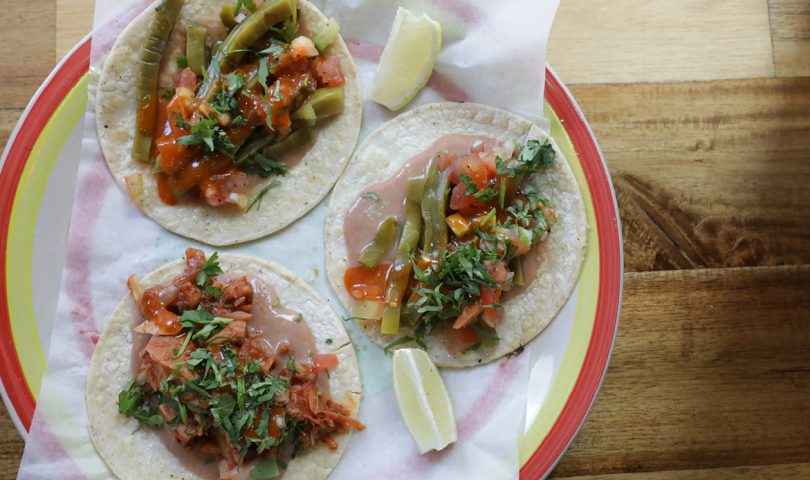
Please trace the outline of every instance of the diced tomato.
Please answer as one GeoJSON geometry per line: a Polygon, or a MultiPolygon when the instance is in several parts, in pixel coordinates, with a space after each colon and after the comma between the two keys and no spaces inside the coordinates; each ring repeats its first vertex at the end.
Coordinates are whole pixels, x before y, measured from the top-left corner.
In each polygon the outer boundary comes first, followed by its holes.
{"type": "MultiPolygon", "coordinates": [[[[268,434],[271,438],[276,439],[280,439],[282,436],[281,426],[285,426],[285,411],[283,407],[271,407],[270,419],[268,423],[268,434]]],[[[259,417],[257,420],[261,419],[259,417]]]]}
{"type": "Polygon", "coordinates": [[[476,155],[469,155],[464,157],[459,158],[452,164],[449,176],[449,180],[454,184],[462,183],[460,177],[462,175],[467,175],[472,183],[481,189],[486,188],[489,178],[487,168],[483,161],[476,155]]]}
{"type": "MultiPolygon", "coordinates": [[[[500,285],[504,283],[508,278],[509,272],[504,261],[498,261],[492,264],[488,264],[487,270],[490,275],[494,281],[500,285]]],[[[487,303],[485,300],[483,303],[487,303]]]]}
{"type": "Polygon", "coordinates": [[[239,95],[239,106],[246,124],[245,128],[246,128],[248,132],[252,132],[252,127],[264,124],[267,116],[267,110],[261,97],[257,93],[253,93],[250,95],[239,95]]]}
{"type": "Polygon", "coordinates": [[[450,208],[458,212],[466,217],[474,216],[486,211],[489,207],[481,203],[472,195],[465,195],[466,190],[466,186],[464,183],[460,183],[453,188],[450,201],[450,208]]]}
{"type": "Polygon", "coordinates": [[[326,58],[320,57],[312,61],[312,71],[317,81],[319,87],[335,87],[342,86],[345,82],[344,76],[341,67],[339,58],[335,56],[326,58]]]}
{"type": "Polygon", "coordinates": [[[456,157],[445,151],[439,151],[435,156],[436,160],[438,161],[438,165],[440,170],[444,170],[453,163],[456,157]]]}
{"type": "Polygon", "coordinates": [[[529,252],[530,248],[529,244],[521,238],[521,236],[511,231],[504,232],[509,240],[514,251],[513,255],[517,257],[517,256],[521,256],[529,252]]]}
{"type": "Polygon", "coordinates": [[[310,62],[305,58],[297,58],[290,53],[283,53],[277,57],[276,61],[272,63],[272,67],[271,71],[272,75],[278,78],[287,75],[307,72],[310,68],[310,62]]]}
{"type": "Polygon", "coordinates": [[[267,118],[268,111],[272,112],[271,123],[273,132],[282,137],[289,133],[291,126],[290,112],[291,106],[300,93],[301,89],[312,79],[308,73],[295,73],[288,76],[278,78],[269,91],[266,101],[262,102],[259,107],[263,112],[261,115],[263,119],[267,118]]]}
{"type": "Polygon", "coordinates": [[[502,293],[502,288],[496,287],[480,286],[481,304],[483,305],[482,318],[486,324],[493,327],[500,323],[503,318],[499,315],[501,309],[493,307],[486,307],[486,305],[496,305],[500,302],[500,297],[502,293]]]}
{"type": "Polygon", "coordinates": [[[219,156],[214,156],[209,159],[200,158],[185,165],[179,172],[174,183],[177,189],[182,193],[186,192],[208,180],[213,176],[224,172],[231,168],[232,161],[225,157],[219,156]]]}
{"type": "Polygon", "coordinates": [[[442,342],[446,347],[450,354],[454,354],[462,352],[468,349],[477,343],[480,339],[478,335],[474,329],[470,327],[459,328],[461,329],[448,328],[443,334],[442,342]]]}
{"type": "Polygon", "coordinates": [[[169,178],[167,174],[162,172],[156,173],[158,194],[161,201],[168,205],[176,205],[177,201],[175,196],[171,187],[169,178]]]}
{"type": "Polygon", "coordinates": [[[195,72],[189,68],[184,68],[178,75],[176,82],[176,88],[187,88],[193,92],[196,92],[196,87],[197,77],[195,72]]]}
{"type": "Polygon", "coordinates": [[[481,302],[473,305],[469,305],[464,308],[461,313],[456,319],[453,325],[453,329],[459,329],[467,326],[474,322],[477,317],[482,311],[482,307],[481,302]]]}
{"type": "Polygon", "coordinates": [[[246,174],[233,168],[226,172],[213,175],[201,182],[199,187],[203,197],[208,204],[214,206],[218,206],[231,200],[231,194],[238,194],[243,195],[247,193],[248,189],[248,180],[246,174]]]}
{"type": "Polygon", "coordinates": [[[390,266],[386,264],[381,264],[370,268],[362,265],[348,269],[344,275],[344,284],[351,297],[357,300],[363,300],[384,301],[386,280],[390,266]]]}
{"type": "Polygon", "coordinates": [[[192,107],[188,99],[180,95],[175,95],[165,108],[162,102],[158,118],[163,126],[162,135],[155,140],[155,149],[160,155],[161,168],[168,173],[172,173],[179,169],[189,156],[189,147],[178,144],[177,139],[190,133],[178,125],[179,120],[188,121],[191,116],[192,107]]]}
{"type": "Polygon", "coordinates": [[[160,164],[161,168],[164,172],[171,173],[177,170],[182,166],[186,156],[187,146],[178,144],[177,137],[171,136],[164,136],[157,139],[155,143],[157,150],[160,155],[160,164]]]}
{"type": "Polygon", "coordinates": [[[496,176],[497,168],[496,162],[495,160],[495,156],[491,155],[486,155],[480,157],[483,163],[485,164],[489,177],[492,178],[496,176]]]}
{"type": "Polygon", "coordinates": [[[324,370],[328,370],[334,368],[339,364],[339,360],[336,354],[332,353],[326,354],[316,354],[312,355],[311,363],[313,368],[317,371],[324,370]]]}

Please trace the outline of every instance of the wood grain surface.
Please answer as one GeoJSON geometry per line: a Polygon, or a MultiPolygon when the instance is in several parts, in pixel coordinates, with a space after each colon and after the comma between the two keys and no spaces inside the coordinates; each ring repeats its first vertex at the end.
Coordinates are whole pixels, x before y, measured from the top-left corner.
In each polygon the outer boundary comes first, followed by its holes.
{"type": "MultiPolygon", "coordinates": [[[[810,478],[810,161],[810,77],[810,20],[808,0],[630,1],[563,0],[550,39],[549,60],[573,92],[595,132],[613,176],[622,217],[625,246],[626,284],[619,334],[609,370],[597,402],[576,439],[552,476],[579,480],[768,479],[810,478]]],[[[0,21],[0,86],[0,145],[4,145],[25,104],[57,60],[85,35],[92,23],[92,0],[5,0],[0,21]]],[[[23,446],[4,409],[0,411],[0,479],[15,478],[23,446]]]]}

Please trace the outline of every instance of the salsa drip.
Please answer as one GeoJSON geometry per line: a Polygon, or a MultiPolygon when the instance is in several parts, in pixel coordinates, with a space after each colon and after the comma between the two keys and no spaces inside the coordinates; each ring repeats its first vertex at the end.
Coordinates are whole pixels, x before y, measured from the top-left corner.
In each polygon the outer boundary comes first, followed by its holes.
{"type": "MultiPolygon", "coordinates": [[[[498,341],[495,327],[503,321],[502,301],[505,293],[532,281],[523,274],[523,258],[544,240],[557,218],[552,203],[526,179],[552,165],[555,154],[551,144],[532,139],[515,149],[506,160],[494,153],[495,142],[469,137],[464,148],[457,147],[463,136],[447,136],[433,146],[446,142],[449,149],[436,148],[424,169],[407,178],[404,213],[392,212],[393,198],[380,198],[394,187],[384,182],[359,196],[347,217],[361,213],[373,218],[376,203],[387,203],[380,209],[390,213],[378,225],[373,239],[357,254],[357,263],[344,273],[345,289],[355,301],[355,317],[369,321],[378,321],[381,333],[394,335],[400,333],[400,325],[407,326],[413,334],[394,340],[397,345],[413,341],[423,347],[426,335],[440,335],[448,350],[454,354],[498,341]]],[[[413,171],[417,157],[402,170],[413,171]]]]}
{"type": "MultiPolygon", "coordinates": [[[[300,34],[295,0],[256,2],[251,12],[246,5],[240,13],[232,4],[225,5],[221,18],[228,35],[220,43],[208,37],[206,28],[195,24],[186,25],[187,55],[177,57],[178,70],[173,87],[140,97],[133,157],[152,163],[160,200],[172,206],[185,199],[198,199],[213,207],[230,205],[245,209],[251,207],[250,190],[263,179],[285,176],[289,168],[284,156],[315,141],[317,123],[342,112],[344,79],[339,57],[327,53],[327,48],[337,37],[337,26],[330,22],[324,32],[314,32],[311,37],[300,34]],[[247,15],[238,23],[239,13],[247,15]]],[[[131,195],[143,188],[129,188],[133,184],[142,184],[142,179],[127,178],[127,184],[131,195]]],[[[156,10],[156,17],[167,13],[165,8],[156,10]]]]}
{"type": "MultiPolygon", "coordinates": [[[[330,399],[325,373],[339,365],[338,357],[334,353],[301,355],[297,358],[291,339],[278,338],[253,326],[259,319],[254,317],[254,303],[262,301],[247,276],[223,275],[215,252],[207,261],[203,252],[190,248],[186,252],[186,268],[172,280],[144,290],[134,276],[128,281],[133,297],[145,320],[134,328],[134,332],[150,334],[143,347],[134,352],[133,379],[119,395],[119,412],[137,420],[141,425],[169,432],[170,451],[178,446],[204,464],[217,464],[219,473],[209,478],[229,479],[258,467],[263,472],[281,472],[298,450],[322,445],[336,450],[334,435],[366,428],[352,417],[348,407],[330,399]]],[[[273,308],[281,308],[277,299],[272,299],[273,308]]]]}

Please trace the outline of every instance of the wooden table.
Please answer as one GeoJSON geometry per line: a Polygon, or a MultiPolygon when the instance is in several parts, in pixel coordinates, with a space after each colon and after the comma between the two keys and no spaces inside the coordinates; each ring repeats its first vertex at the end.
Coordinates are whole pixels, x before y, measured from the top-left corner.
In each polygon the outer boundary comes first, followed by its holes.
{"type": "MultiPolygon", "coordinates": [[[[586,423],[554,473],[554,478],[663,479],[737,479],[810,478],[810,111],[810,4],[805,0],[665,0],[563,1],[552,33],[549,60],[573,92],[591,124],[604,151],[617,191],[625,242],[625,293],[619,335],[604,386],[586,423]]],[[[0,147],[4,145],[25,104],[59,58],[90,29],[92,0],[3,0],[0,23],[0,147]]],[[[23,446],[4,409],[0,415],[0,478],[15,478],[23,446]]]]}

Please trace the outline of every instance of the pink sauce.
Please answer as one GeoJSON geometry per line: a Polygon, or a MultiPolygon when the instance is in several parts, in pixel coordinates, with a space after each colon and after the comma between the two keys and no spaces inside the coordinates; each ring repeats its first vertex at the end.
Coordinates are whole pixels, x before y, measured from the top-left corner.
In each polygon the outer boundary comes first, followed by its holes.
{"type": "MultiPolygon", "coordinates": [[[[344,234],[347,247],[349,265],[357,265],[360,253],[365,246],[372,242],[379,225],[388,217],[393,216],[401,224],[404,219],[405,207],[405,193],[408,179],[425,173],[428,163],[439,152],[447,153],[453,156],[463,156],[468,154],[472,148],[479,146],[483,141],[485,149],[491,151],[497,149],[498,141],[492,137],[452,134],[440,138],[424,151],[411,158],[393,177],[364,189],[351,205],[345,217],[344,234]]],[[[530,285],[545,261],[546,241],[534,243],[529,252],[520,258],[525,285],[530,285]]],[[[393,244],[380,263],[393,263],[395,246],[393,244]]],[[[505,293],[505,298],[512,297],[524,291],[526,287],[514,286],[510,291],[505,293]]]]}
{"type": "MultiPolygon", "coordinates": [[[[248,335],[261,331],[264,340],[276,353],[281,343],[288,343],[290,352],[286,354],[276,354],[276,359],[271,374],[277,375],[284,367],[292,354],[300,361],[308,362],[311,354],[317,353],[315,338],[300,312],[284,307],[280,302],[275,290],[269,285],[256,277],[247,276],[253,288],[252,318],[248,324],[248,335]]],[[[188,449],[176,441],[169,425],[155,431],[165,447],[180,460],[181,464],[193,474],[207,480],[217,480],[219,476],[219,467],[220,455],[205,454],[197,448],[188,449]]],[[[150,335],[133,332],[131,359],[131,373],[136,380],[140,374],[140,353],[149,341],[150,335]]],[[[317,383],[321,391],[328,395],[329,391],[328,378],[325,373],[319,373],[317,383]]],[[[248,462],[234,478],[238,480],[249,476],[252,467],[248,462]]],[[[217,277],[224,282],[242,276],[237,274],[228,274],[217,277]]],[[[144,321],[138,314],[133,320],[133,327],[144,321]]]]}
{"type": "MultiPolygon", "coordinates": [[[[453,156],[463,156],[468,154],[472,148],[484,143],[487,149],[493,149],[498,141],[491,137],[451,134],[440,138],[424,151],[411,158],[393,177],[364,189],[351,205],[346,215],[344,225],[344,232],[347,248],[349,265],[357,265],[361,250],[373,240],[380,223],[390,216],[395,216],[400,224],[404,221],[405,209],[405,195],[408,178],[425,174],[428,163],[438,152],[447,153],[453,156]]],[[[382,259],[382,263],[392,263],[394,245],[382,259]]]]}

